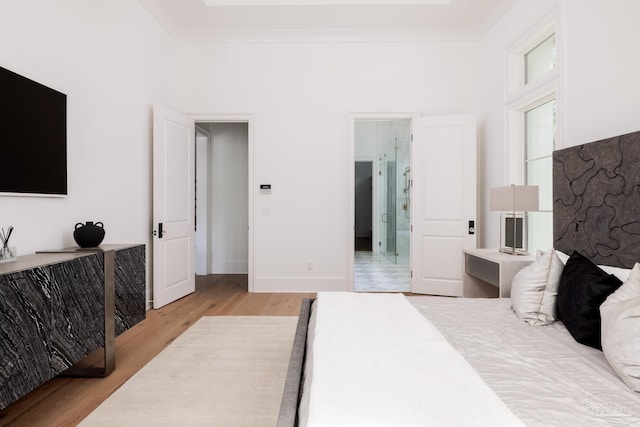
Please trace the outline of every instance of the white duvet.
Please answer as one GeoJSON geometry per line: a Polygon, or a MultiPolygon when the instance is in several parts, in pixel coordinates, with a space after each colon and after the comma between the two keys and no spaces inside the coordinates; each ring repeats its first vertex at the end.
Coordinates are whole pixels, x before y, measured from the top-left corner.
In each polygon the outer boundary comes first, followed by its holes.
{"type": "Polygon", "coordinates": [[[313,361],[308,374],[312,379],[309,391],[306,424],[310,426],[517,426],[522,424],[465,360],[443,337],[438,330],[411,305],[402,294],[381,294],[320,293],[315,307],[316,325],[312,344],[313,361]]]}
{"type": "Polygon", "coordinates": [[[408,297],[410,303],[437,328],[503,401],[528,427],[623,426],[640,426],[640,393],[635,393],[624,384],[609,365],[602,352],[576,342],[560,321],[546,326],[531,326],[517,318],[511,308],[510,299],[423,297],[408,297]]]}

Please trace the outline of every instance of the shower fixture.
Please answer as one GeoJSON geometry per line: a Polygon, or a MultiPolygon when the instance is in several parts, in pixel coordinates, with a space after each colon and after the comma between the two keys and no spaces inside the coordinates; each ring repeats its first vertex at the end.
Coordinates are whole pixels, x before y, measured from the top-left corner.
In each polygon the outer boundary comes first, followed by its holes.
{"type": "Polygon", "coordinates": [[[408,220],[410,217],[410,186],[411,182],[410,175],[410,166],[407,166],[403,174],[404,178],[404,185],[403,192],[405,196],[405,200],[402,206],[405,216],[408,220]]]}

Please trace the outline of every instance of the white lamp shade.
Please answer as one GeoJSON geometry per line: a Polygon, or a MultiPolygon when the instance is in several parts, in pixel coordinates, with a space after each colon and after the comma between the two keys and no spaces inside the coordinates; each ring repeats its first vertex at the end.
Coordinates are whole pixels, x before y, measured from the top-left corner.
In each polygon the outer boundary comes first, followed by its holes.
{"type": "Polygon", "coordinates": [[[512,186],[490,188],[490,210],[495,211],[539,211],[539,186],[511,185],[512,186]]]}

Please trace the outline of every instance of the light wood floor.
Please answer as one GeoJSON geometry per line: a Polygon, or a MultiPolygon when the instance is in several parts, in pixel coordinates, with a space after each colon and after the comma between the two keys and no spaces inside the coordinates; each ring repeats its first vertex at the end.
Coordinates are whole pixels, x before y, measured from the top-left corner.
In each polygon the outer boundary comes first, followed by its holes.
{"type": "MultiPolygon", "coordinates": [[[[148,310],[146,319],[116,339],[116,369],[109,377],[100,379],[56,378],[48,382],[0,412],[0,426],[75,426],[128,379],[202,316],[229,315],[296,316],[303,298],[316,296],[308,293],[285,294],[247,293],[247,275],[212,275],[208,276],[197,276],[195,293],[158,310],[148,310]]],[[[101,355],[100,350],[82,362],[99,366],[101,355]]]]}

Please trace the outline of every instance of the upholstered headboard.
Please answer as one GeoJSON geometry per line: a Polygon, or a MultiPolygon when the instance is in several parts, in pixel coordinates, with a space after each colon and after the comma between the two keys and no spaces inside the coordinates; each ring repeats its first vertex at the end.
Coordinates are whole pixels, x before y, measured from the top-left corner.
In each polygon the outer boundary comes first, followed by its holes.
{"type": "Polygon", "coordinates": [[[589,258],[595,263],[620,267],[631,268],[640,260],[640,132],[628,134],[565,149],[555,151],[553,155],[554,245],[556,249],[567,253],[576,250],[589,258]]]}

